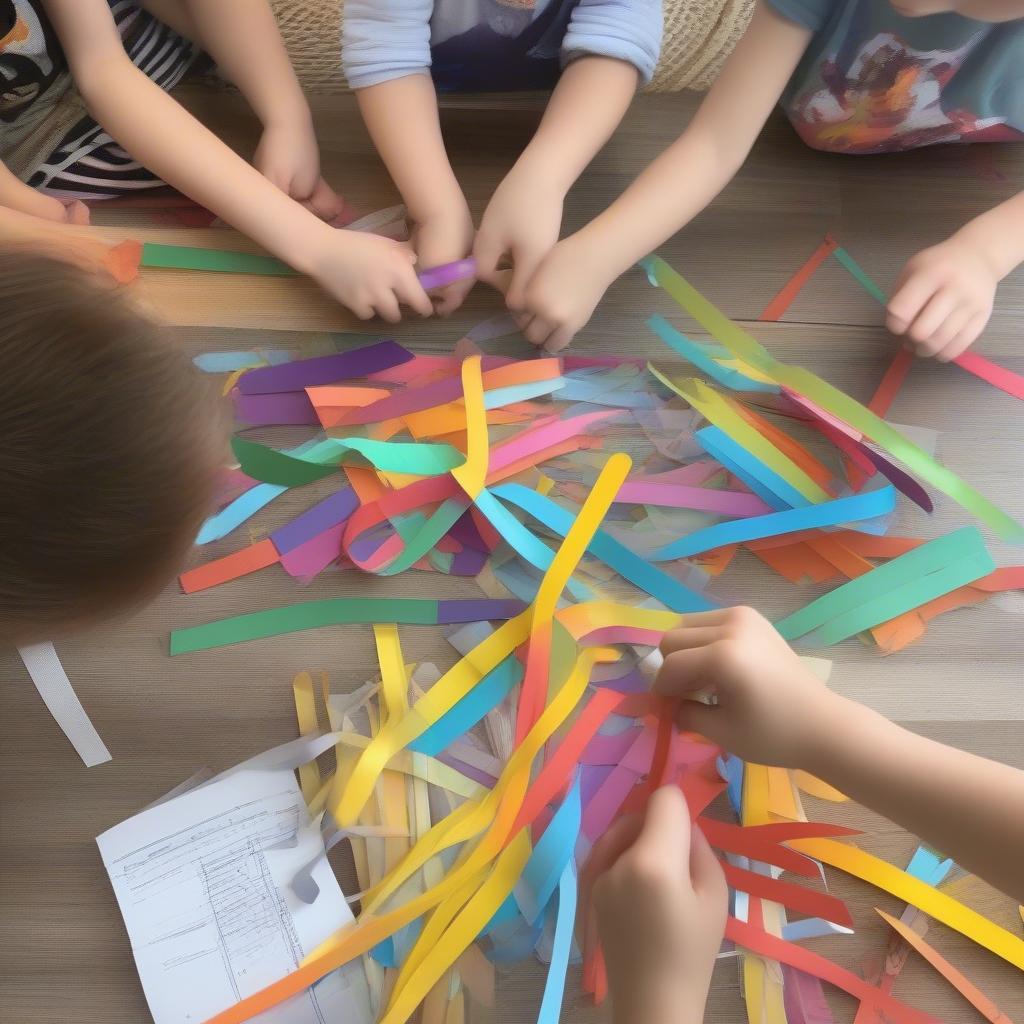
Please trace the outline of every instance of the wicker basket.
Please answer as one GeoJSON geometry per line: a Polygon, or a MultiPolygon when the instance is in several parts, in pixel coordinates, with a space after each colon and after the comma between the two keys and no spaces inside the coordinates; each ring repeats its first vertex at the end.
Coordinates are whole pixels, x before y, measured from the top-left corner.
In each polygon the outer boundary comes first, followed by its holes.
{"type": "MultiPolygon", "coordinates": [[[[748,23],[754,0],[665,0],[665,29],[661,59],[649,92],[672,92],[684,89],[707,89],[748,23]]],[[[340,38],[343,3],[339,0],[271,0],[302,86],[310,93],[343,92],[347,88],[340,70],[340,38]]]]}

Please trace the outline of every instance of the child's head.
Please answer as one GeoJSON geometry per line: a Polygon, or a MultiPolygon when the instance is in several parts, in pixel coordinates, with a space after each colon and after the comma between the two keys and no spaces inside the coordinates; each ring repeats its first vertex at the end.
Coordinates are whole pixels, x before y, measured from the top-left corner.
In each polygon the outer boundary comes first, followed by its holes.
{"type": "Polygon", "coordinates": [[[988,22],[1005,22],[1024,18],[1024,0],[891,0],[892,6],[900,13],[909,17],[921,17],[943,13],[956,13],[968,18],[988,22]]]}
{"type": "Polygon", "coordinates": [[[45,257],[21,251],[0,251],[0,546],[0,644],[45,640],[152,597],[174,574],[209,508],[216,468],[223,455],[222,425],[216,402],[183,352],[156,326],[143,318],[117,292],[101,287],[90,275],[45,257]]]}

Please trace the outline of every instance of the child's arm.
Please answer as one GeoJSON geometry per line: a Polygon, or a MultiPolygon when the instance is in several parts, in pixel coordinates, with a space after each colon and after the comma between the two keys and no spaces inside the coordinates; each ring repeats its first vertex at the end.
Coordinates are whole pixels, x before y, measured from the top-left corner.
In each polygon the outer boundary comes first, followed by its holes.
{"type": "Polygon", "coordinates": [[[265,0],[142,0],[142,6],[181,34],[197,43],[216,63],[219,69],[244,95],[265,129],[253,159],[256,167],[287,194],[304,203],[325,220],[332,220],[341,213],[345,204],[321,177],[319,151],[309,107],[295,74],[280,35],[274,14],[265,0]]]}
{"type": "Polygon", "coordinates": [[[115,140],[153,172],[300,271],[311,275],[322,287],[363,319],[376,313],[392,321],[400,318],[399,301],[427,316],[431,311],[430,302],[415,276],[412,254],[387,238],[335,230],[296,203],[219,140],[129,61],[105,0],[46,0],[46,7],[66,53],[72,75],[93,116],[115,140]]]}
{"type": "MultiPolygon", "coordinates": [[[[436,94],[430,75],[430,22],[433,0],[347,0],[343,28],[342,64],[348,81],[355,93],[368,131],[406,205],[413,228],[413,241],[421,267],[441,265],[465,257],[472,249],[474,228],[469,208],[448,159],[440,129],[436,94]]],[[[455,310],[467,295],[473,282],[459,282],[440,291],[435,300],[437,311],[445,315],[455,310]]]]}
{"type": "Polygon", "coordinates": [[[568,64],[553,93],[538,131],[491,199],[480,226],[474,251],[480,278],[496,284],[499,262],[507,256],[513,268],[507,299],[510,309],[522,308],[525,287],[540,263],[558,241],[564,199],[569,189],[618,126],[640,84],[652,78],[660,49],[663,21],[660,0],[582,0],[573,10],[561,51],[568,64]]]}
{"type": "MultiPolygon", "coordinates": [[[[412,226],[412,238],[419,264],[424,267],[442,265],[465,257],[473,246],[474,226],[468,205],[449,163],[441,133],[435,91],[430,77],[415,74],[357,90],[358,102],[369,133],[405,203],[412,226]]],[[[472,281],[454,283],[440,290],[435,298],[435,310],[444,316],[459,308],[472,286],[472,281]]]]}
{"type": "Polygon", "coordinates": [[[947,240],[918,254],[908,261],[897,283],[888,306],[887,326],[894,334],[905,335],[918,353],[947,362],[962,354],[981,334],[990,317],[998,283],[1024,262],[1024,196],[1023,192],[971,221],[947,240]]]}
{"type": "Polygon", "coordinates": [[[594,847],[581,877],[583,915],[589,912],[587,896],[592,891],[612,999],[614,1024],[701,1024],[714,966],[724,931],[728,902],[727,886],[719,863],[699,828],[693,828],[685,799],[678,788],[670,785],[653,793],[643,818],[630,817],[619,819],[594,847]]]}
{"type": "Polygon", "coordinates": [[[572,62],[560,77],[535,136],[495,192],[485,211],[474,247],[480,279],[494,282],[502,256],[508,256],[513,271],[506,298],[511,309],[522,309],[524,289],[539,264],[558,241],[564,199],[571,186],[618,126],[636,91],[639,76],[633,64],[600,56],[584,56],[572,62]]]}
{"type": "Polygon", "coordinates": [[[665,660],[654,687],[660,694],[682,697],[710,688],[718,699],[717,707],[684,700],[679,713],[680,726],[700,733],[739,756],[756,763],[804,769],[911,832],[1018,901],[1024,901],[1024,772],[941,744],[909,732],[863,706],[833,693],[817,680],[765,618],[749,608],[734,608],[688,616],[683,627],[667,634],[661,646],[665,660]]]}
{"type": "Polygon", "coordinates": [[[529,340],[553,351],[564,347],[587,321],[611,282],[685,225],[713,199],[740,168],[805,49],[811,31],[783,18],[761,0],[746,32],[684,133],[638,177],[622,196],[584,228],[555,246],[526,287],[523,311],[534,318],[525,332],[529,340]]]}
{"type": "Polygon", "coordinates": [[[18,211],[30,216],[61,223],[88,224],[88,210],[81,202],[75,201],[66,206],[55,198],[41,193],[24,183],[0,161],[0,207],[18,211]]]}

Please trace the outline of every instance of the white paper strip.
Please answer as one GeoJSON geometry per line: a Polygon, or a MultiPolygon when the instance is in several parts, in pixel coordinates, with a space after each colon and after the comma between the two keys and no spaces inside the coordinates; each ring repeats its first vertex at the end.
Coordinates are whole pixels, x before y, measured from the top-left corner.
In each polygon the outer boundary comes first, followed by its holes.
{"type": "Polygon", "coordinates": [[[112,756],[96,730],[75,692],[52,644],[48,642],[19,648],[19,652],[36,688],[54,719],[88,768],[111,760],[112,756]]]}

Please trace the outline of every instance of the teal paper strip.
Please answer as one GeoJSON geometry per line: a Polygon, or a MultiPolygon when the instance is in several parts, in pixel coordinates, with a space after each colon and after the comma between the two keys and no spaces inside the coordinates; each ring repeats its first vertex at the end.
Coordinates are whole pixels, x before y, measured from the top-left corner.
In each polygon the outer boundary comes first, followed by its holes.
{"type": "MultiPolygon", "coordinates": [[[[822,627],[907,584],[919,583],[922,593],[927,592],[926,577],[957,561],[987,553],[981,536],[976,527],[964,527],[912,550],[839,587],[777,623],[775,628],[788,640],[796,639],[822,627]]],[[[910,607],[920,606],[932,597],[926,596],[910,607]]],[[[896,614],[888,614],[872,624],[893,618],[896,614]]]]}

